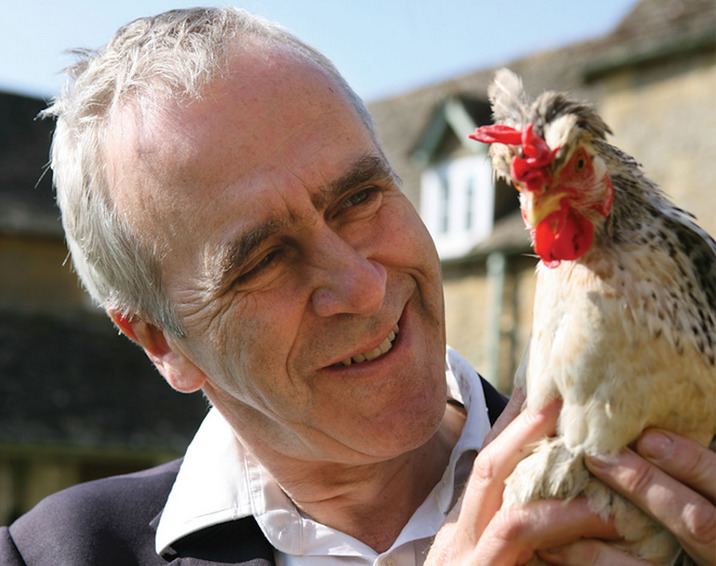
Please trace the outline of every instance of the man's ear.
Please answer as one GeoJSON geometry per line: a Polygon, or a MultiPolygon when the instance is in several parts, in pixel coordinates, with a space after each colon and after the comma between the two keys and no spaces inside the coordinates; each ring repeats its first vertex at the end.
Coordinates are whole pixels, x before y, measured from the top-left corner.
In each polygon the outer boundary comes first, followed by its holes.
{"type": "Polygon", "coordinates": [[[131,340],[143,348],[146,354],[171,387],[182,393],[192,393],[202,388],[207,378],[201,369],[197,367],[187,355],[182,352],[172,340],[168,340],[164,330],[137,317],[126,315],[113,309],[108,309],[108,314],[120,331],[131,340]]]}

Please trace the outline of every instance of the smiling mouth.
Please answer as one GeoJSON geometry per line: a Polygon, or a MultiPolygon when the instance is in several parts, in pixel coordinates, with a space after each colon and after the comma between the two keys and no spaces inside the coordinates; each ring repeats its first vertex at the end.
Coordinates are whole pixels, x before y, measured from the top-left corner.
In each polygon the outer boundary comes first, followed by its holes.
{"type": "Polygon", "coordinates": [[[372,361],[382,356],[392,349],[393,344],[399,332],[399,328],[396,323],[388,335],[379,346],[368,352],[358,354],[341,361],[336,365],[341,365],[347,367],[356,364],[372,361]]]}

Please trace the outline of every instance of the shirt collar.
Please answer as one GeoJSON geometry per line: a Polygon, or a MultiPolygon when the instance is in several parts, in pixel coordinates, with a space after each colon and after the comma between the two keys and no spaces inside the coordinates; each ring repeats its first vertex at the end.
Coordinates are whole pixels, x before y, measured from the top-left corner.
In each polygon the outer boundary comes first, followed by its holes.
{"type": "MultiPolygon", "coordinates": [[[[237,439],[230,426],[216,409],[211,409],[188,448],[158,524],[155,541],[157,554],[162,554],[176,541],[192,533],[210,526],[254,515],[269,540],[279,551],[291,553],[325,552],[326,527],[303,516],[268,473],[237,439]],[[296,536],[296,528],[300,528],[300,536],[296,536]]],[[[461,490],[462,485],[455,485],[456,471],[461,469],[466,457],[479,449],[490,427],[484,394],[479,378],[468,362],[449,347],[446,356],[446,378],[449,396],[463,404],[467,413],[465,425],[451,456],[443,477],[413,517],[426,516],[414,525],[412,519],[395,544],[405,537],[433,536],[461,490]],[[440,513],[430,513],[428,508],[433,505],[440,513]]],[[[345,549],[330,548],[332,553],[355,554],[361,551],[349,544],[345,549]]]]}

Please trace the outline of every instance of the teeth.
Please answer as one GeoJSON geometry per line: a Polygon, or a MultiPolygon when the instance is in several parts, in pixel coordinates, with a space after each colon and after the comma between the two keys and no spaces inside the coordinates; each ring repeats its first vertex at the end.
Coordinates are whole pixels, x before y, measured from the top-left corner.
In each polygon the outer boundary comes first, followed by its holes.
{"type": "Polygon", "coordinates": [[[342,365],[347,367],[354,363],[360,363],[366,361],[371,361],[388,352],[392,348],[392,344],[399,332],[399,328],[397,323],[383,342],[377,347],[369,352],[355,355],[340,362],[342,365]]]}

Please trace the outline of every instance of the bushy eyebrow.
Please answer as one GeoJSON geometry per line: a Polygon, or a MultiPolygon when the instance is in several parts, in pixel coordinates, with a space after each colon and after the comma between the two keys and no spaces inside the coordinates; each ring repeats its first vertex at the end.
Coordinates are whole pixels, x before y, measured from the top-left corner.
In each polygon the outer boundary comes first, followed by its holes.
{"type": "Polygon", "coordinates": [[[383,180],[390,178],[395,178],[395,175],[383,156],[368,154],[358,159],[346,173],[337,179],[328,183],[312,196],[312,203],[316,209],[320,211],[325,210],[330,202],[339,199],[342,195],[367,182],[383,180]]]}
{"type": "MultiPolygon", "coordinates": [[[[246,229],[234,240],[226,244],[218,253],[214,254],[208,275],[215,290],[223,287],[233,271],[247,262],[255,250],[266,240],[277,233],[291,222],[287,215],[281,214],[246,229]]],[[[367,154],[357,159],[345,174],[321,187],[311,198],[313,206],[320,211],[326,210],[329,204],[359,186],[371,181],[398,180],[383,155],[367,154]]]]}
{"type": "Polygon", "coordinates": [[[248,229],[234,241],[226,245],[218,254],[219,259],[218,264],[219,270],[213,278],[215,288],[222,286],[236,267],[245,264],[248,260],[253,252],[267,239],[281,230],[281,229],[287,222],[279,218],[273,218],[268,221],[248,229]]]}

